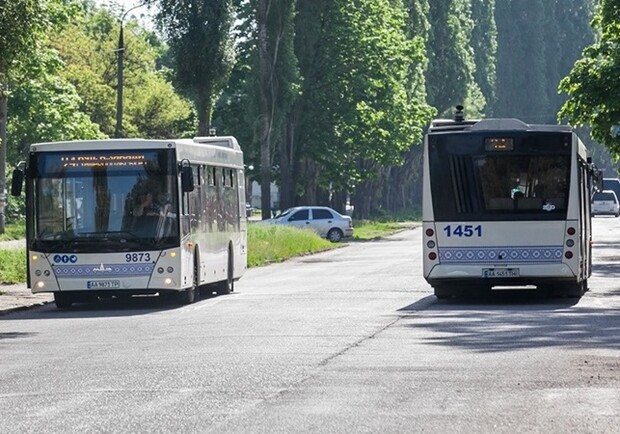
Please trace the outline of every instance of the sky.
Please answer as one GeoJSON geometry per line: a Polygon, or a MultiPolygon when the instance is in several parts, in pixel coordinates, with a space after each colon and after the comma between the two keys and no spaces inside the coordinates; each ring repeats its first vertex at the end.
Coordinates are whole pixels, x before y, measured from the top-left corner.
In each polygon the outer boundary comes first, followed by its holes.
{"type": "MultiPolygon", "coordinates": [[[[150,18],[153,14],[153,9],[144,6],[142,7],[137,7],[128,13],[128,17],[133,17],[145,27],[152,30],[154,26],[150,18]]],[[[140,5],[143,1],[139,0],[95,0],[95,3],[100,6],[112,6],[116,5],[121,6],[122,10],[127,11],[136,6],[140,5]]]]}

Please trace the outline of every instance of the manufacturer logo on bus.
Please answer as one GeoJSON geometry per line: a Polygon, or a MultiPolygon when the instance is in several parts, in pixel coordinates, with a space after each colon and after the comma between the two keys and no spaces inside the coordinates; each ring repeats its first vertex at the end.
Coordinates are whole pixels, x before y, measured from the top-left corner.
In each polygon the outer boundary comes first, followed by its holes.
{"type": "Polygon", "coordinates": [[[98,267],[93,269],[94,272],[102,272],[100,273],[106,272],[110,272],[113,270],[109,267],[104,267],[104,265],[102,264],[98,267]]]}

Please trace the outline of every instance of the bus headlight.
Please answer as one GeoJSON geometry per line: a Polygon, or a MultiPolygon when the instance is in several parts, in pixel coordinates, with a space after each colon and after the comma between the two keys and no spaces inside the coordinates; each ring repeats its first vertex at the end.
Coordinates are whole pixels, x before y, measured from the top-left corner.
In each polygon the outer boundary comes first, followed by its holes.
{"type": "Polygon", "coordinates": [[[158,271],[159,274],[162,274],[164,272],[164,268],[162,267],[158,267],[157,271],[158,271]]]}
{"type": "Polygon", "coordinates": [[[172,266],[170,266],[167,268],[167,272],[169,273],[173,273],[174,269],[172,266]]]}
{"type": "Polygon", "coordinates": [[[40,289],[43,288],[44,288],[45,284],[43,281],[37,281],[36,286],[36,287],[40,289]]]}
{"type": "Polygon", "coordinates": [[[41,276],[42,273],[41,270],[36,270],[35,273],[36,276],[41,276]]]}
{"type": "Polygon", "coordinates": [[[171,285],[172,283],[172,279],[170,278],[166,278],[164,281],[165,285],[171,285]]]}

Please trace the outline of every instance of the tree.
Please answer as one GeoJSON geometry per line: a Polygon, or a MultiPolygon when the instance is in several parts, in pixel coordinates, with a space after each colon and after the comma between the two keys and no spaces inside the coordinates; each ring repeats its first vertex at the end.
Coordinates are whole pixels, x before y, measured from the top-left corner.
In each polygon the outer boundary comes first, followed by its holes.
{"type": "MultiPolygon", "coordinates": [[[[167,49],[156,36],[139,26],[130,16],[124,24],[125,53],[124,58],[124,105],[123,128],[125,136],[151,138],[175,137],[195,133],[191,104],[175,92],[167,76],[168,70],[159,64],[167,49]]],[[[54,32],[50,37],[52,47],[57,50],[66,65],[59,73],[73,84],[81,98],[80,110],[89,115],[92,121],[98,124],[106,135],[113,136],[115,128],[117,74],[116,47],[119,30],[119,23],[114,11],[98,8],[86,9],[79,11],[61,31],[54,32]]]]}
{"type": "Polygon", "coordinates": [[[481,111],[488,117],[493,116],[492,107],[494,106],[496,98],[496,63],[497,41],[497,29],[494,16],[495,4],[495,0],[471,0],[472,15],[472,19],[476,24],[473,28],[471,34],[471,45],[473,52],[475,66],[474,73],[474,81],[477,83],[484,98],[485,104],[481,111]]]}
{"type": "Polygon", "coordinates": [[[309,203],[321,203],[336,195],[341,201],[331,204],[340,209],[344,207],[344,193],[355,189],[356,210],[362,215],[369,210],[373,198],[367,195],[371,184],[363,184],[375,178],[379,167],[401,163],[401,154],[421,132],[420,119],[411,100],[408,78],[413,60],[416,56],[416,46],[406,35],[406,11],[402,1],[378,0],[357,1],[353,7],[350,2],[341,0],[298,5],[296,49],[302,80],[297,129],[299,136],[296,174],[299,200],[309,203]]]}
{"type": "Polygon", "coordinates": [[[272,150],[276,141],[281,138],[281,132],[284,116],[288,112],[293,100],[296,77],[296,61],[293,49],[293,41],[294,29],[293,24],[294,0],[251,0],[256,19],[256,40],[257,44],[255,72],[257,87],[257,95],[259,104],[258,123],[260,148],[261,192],[261,210],[263,219],[271,217],[271,191],[270,187],[272,179],[272,150]]]}
{"type": "Polygon", "coordinates": [[[232,0],[158,0],[159,6],[157,21],[166,35],[174,63],[173,70],[176,85],[180,91],[194,102],[198,118],[198,135],[208,135],[211,125],[212,112],[215,102],[226,84],[234,62],[233,38],[231,30],[233,22],[232,0]]]}
{"type": "Polygon", "coordinates": [[[80,111],[81,100],[74,86],[60,74],[64,66],[56,51],[42,44],[33,50],[33,55],[23,60],[13,72],[11,107],[8,126],[12,145],[8,153],[8,161],[13,164],[26,159],[29,147],[32,143],[53,141],[104,138],[97,124],[93,123],[86,114],[80,111]]]}
{"type": "Polygon", "coordinates": [[[440,115],[448,115],[452,113],[455,105],[460,104],[464,105],[471,116],[478,116],[484,108],[485,102],[481,91],[474,79],[474,73],[476,66],[471,42],[473,29],[472,12],[470,0],[437,0],[430,2],[429,20],[431,25],[427,48],[427,55],[429,62],[426,77],[429,104],[437,109],[440,115]]]}
{"type": "Polygon", "coordinates": [[[17,62],[27,54],[41,35],[39,32],[43,26],[44,11],[42,2],[35,0],[13,0],[4,3],[0,11],[0,234],[5,232],[5,215],[4,210],[6,203],[5,182],[6,174],[7,130],[9,83],[11,73],[17,62]]]}

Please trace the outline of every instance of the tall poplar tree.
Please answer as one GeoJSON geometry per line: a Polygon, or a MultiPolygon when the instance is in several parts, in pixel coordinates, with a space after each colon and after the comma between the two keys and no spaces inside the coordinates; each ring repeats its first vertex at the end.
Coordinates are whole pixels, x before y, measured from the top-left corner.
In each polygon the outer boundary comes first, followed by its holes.
{"type": "Polygon", "coordinates": [[[454,110],[454,105],[465,104],[468,114],[477,115],[484,109],[485,102],[479,87],[474,79],[474,73],[476,66],[471,41],[473,28],[471,0],[434,0],[429,2],[430,7],[429,18],[431,25],[427,48],[427,54],[429,61],[426,77],[429,103],[438,110],[440,114],[450,116],[454,110]]]}
{"type": "Polygon", "coordinates": [[[4,233],[5,227],[6,188],[5,183],[6,175],[7,133],[8,104],[9,92],[9,81],[11,73],[18,61],[26,55],[41,35],[39,31],[43,28],[45,15],[43,13],[42,2],[35,0],[12,0],[4,3],[0,9],[0,233],[4,233]]]}
{"type": "Polygon", "coordinates": [[[482,112],[487,117],[493,117],[492,108],[496,99],[496,65],[497,43],[497,30],[494,13],[496,0],[471,0],[472,19],[475,24],[471,33],[471,45],[473,52],[475,66],[474,75],[474,80],[479,87],[485,102],[482,112]]]}
{"type": "Polygon", "coordinates": [[[493,112],[497,117],[514,117],[530,123],[546,123],[554,118],[550,103],[546,76],[547,72],[545,33],[545,0],[532,0],[525,2],[518,0],[505,0],[496,2],[496,21],[498,32],[497,71],[497,99],[493,112]]]}
{"type": "Polygon", "coordinates": [[[258,129],[260,148],[261,211],[263,219],[271,217],[271,190],[273,158],[272,154],[275,144],[280,140],[284,117],[288,112],[293,100],[293,89],[296,84],[296,60],[293,47],[294,26],[293,26],[294,0],[251,0],[255,15],[256,29],[256,57],[255,72],[259,110],[258,115],[258,129]]]}
{"type": "Polygon", "coordinates": [[[175,85],[195,104],[198,118],[198,135],[208,136],[211,125],[212,112],[216,101],[226,84],[234,62],[233,36],[232,29],[234,14],[231,0],[157,0],[159,7],[157,20],[167,38],[174,64],[175,85]]]}

